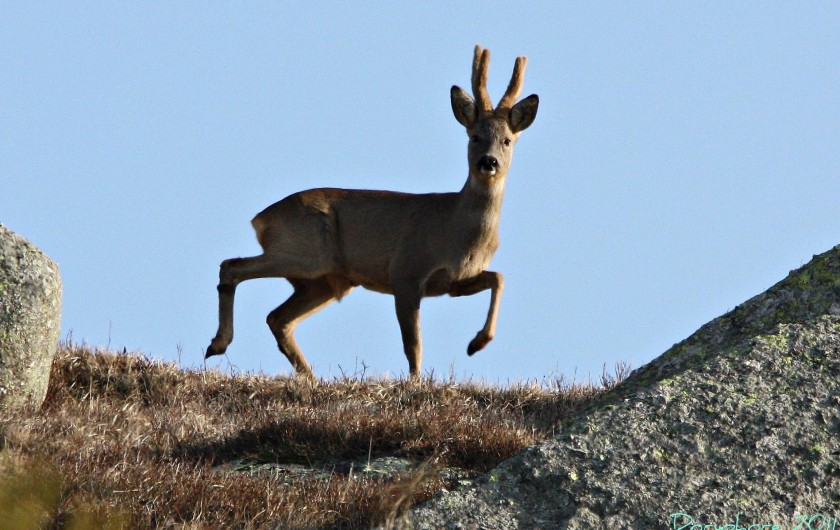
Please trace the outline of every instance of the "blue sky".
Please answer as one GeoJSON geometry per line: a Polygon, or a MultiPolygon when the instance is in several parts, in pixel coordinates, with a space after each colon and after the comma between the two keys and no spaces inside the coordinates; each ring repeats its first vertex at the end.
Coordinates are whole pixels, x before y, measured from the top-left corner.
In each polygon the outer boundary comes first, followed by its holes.
{"type": "MultiPolygon", "coordinates": [[[[506,278],[496,340],[471,359],[465,347],[483,322],[490,295],[423,300],[424,371],[503,384],[524,380],[550,381],[558,376],[584,381],[621,360],[639,368],[709,320],[762,291],[817,254],[840,242],[840,3],[691,2],[550,2],[519,5],[510,2],[338,3],[69,3],[3,2],[0,15],[0,222],[37,244],[60,264],[64,283],[63,335],[91,345],[133,350],[196,367],[215,329],[218,264],[226,258],[260,253],[249,220],[264,207],[295,191],[322,186],[425,192],[459,190],[466,177],[466,135],[450,113],[449,86],[468,86],[473,46],[478,42],[492,50],[489,90],[495,100],[503,93],[516,55],[528,55],[524,94],[540,94],[540,115],[519,141],[507,185],[499,249],[491,267],[506,278]]],[[[391,297],[358,290],[300,325],[297,339],[319,377],[364,373],[400,375],[407,372],[391,297]]],[[[291,372],[263,320],[291,291],[284,279],[242,283],[237,293],[234,343],[212,367],[274,374],[291,372]]]]}

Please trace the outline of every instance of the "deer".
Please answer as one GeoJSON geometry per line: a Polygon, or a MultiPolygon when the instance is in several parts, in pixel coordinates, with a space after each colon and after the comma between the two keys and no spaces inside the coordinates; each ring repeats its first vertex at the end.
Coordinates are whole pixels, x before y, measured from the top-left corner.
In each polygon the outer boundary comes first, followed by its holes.
{"type": "Polygon", "coordinates": [[[227,259],[221,263],[219,275],[219,328],[206,351],[205,359],[225,352],[233,338],[233,310],[236,285],[250,279],[275,277],[287,279],[294,290],[288,299],[268,314],[266,321],[279,347],[299,376],[315,381],[315,377],[294,336],[295,327],[302,321],[359,286],[377,292],[393,295],[402,341],[412,381],[420,378],[422,356],[420,308],[421,298],[448,295],[452,297],[469,296],[490,289],[490,304],[484,325],[467,346],[468,356],[484,348],[494,338],[504,276],[497,272],[486,270],[499,244],[498,230],[506,179],[518,135],[534,122],[540,100],[535,93],[517,102],[522,89],[527,57],[517,57],[508,87],[494,109],[486,87],[490,52],[479,45],[475,46],[471,79],[473,97],[456,85],[450,91],[452,112],[468,134],[468,177],[460,192],[415,194],[385,191],[320,188],[295,193],[267,207],[253,218],[252,225],[264,253],[253,257],[227,259]]]}

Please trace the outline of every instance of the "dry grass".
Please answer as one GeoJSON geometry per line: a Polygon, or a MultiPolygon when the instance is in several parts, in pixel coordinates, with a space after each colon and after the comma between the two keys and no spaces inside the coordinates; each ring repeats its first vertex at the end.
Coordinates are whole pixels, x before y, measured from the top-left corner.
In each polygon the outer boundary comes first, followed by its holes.
{"type": "Polygon", "coordinates": [[[213,371],[188,371],[135,354],[118,355],[65,344],[57,355],[46,402],[40,411],[25,411],[0,419],[0,518],[22,521],[20,528],[31,528],[33,516],[46,528],[363,528],[396,516],[413,504],[428,498],[446,484],[437,469],[456,466],[476,475],[487,470],[526,446],[550,436],[559,420],[603,390],[589,385],[559,385],[551,390],[537,385],[523,385],[505,389],[451,382],[343,379],[312,386],[296,379],[246,375],[229,376],[213,371]],[[327,469],[339,459],[356,460],[389,455],[410,458],[419,467],[403,476],[374,478],[335,472],[319,476],[239,473],[222,464],[238,461],[301,463],[327,469]]]}

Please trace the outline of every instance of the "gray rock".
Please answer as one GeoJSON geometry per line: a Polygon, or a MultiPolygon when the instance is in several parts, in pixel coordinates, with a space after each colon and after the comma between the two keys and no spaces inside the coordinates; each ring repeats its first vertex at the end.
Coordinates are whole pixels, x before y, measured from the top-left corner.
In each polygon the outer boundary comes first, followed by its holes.
{"type": "Polygon", "coordinates": [[[45,398],[52,363],[60,330],[62,286],[58,266],[27,240],[0,225],[0,408],[16,408],[30,403],[39,407],[45,398]]]}
{"type": "Polygon", "coordinates": [[[611,528],[718,528],[827,528],[840,527],[840,362],[840,245],[814,259],[765,292],[712,321],[650,363],[632,373],[629,378],[581,412],[565,421],[555,439],[530,447],[470,485],[454,492],[442,492],[433,500],[412,510],[408,526],[416,529],[611,528]]]}

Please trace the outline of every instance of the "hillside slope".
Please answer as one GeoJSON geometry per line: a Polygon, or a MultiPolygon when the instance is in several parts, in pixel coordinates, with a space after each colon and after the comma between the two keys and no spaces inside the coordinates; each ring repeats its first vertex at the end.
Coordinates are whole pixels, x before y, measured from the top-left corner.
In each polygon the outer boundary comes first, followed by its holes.
{"type": "Polygon", "coordinates": [[[814,259],[765,292],[707,324],[578,413],[565,420],[558,436],[527,449],[461,490],[442,494],[411,512],[411,527],[418,529],[445,528],[691,528],[691,521],[728,528],[778,524],[782,528],[827,528],[840,527],[840,413],[840,245],[814,259]]]}
{"type": "Polygon", "coordinates": [[[20,409],[0,416],[0,530],[111,528],[270,529],[366,528],[399,515],[411,504],[430,498],[435,491],[487,471],[525,447],[551,436],[559,420],[603,392],[602,388],[557,383],[552,389],[529,384],[505,388],[451,381],[342,378],[313,385],[300,379],[249,374],[229,375],[206,369],[187,370],[137,354],[118,354],[65,343],[60,347],[53,366],[48,395],[43,407],[20,409]]]}

